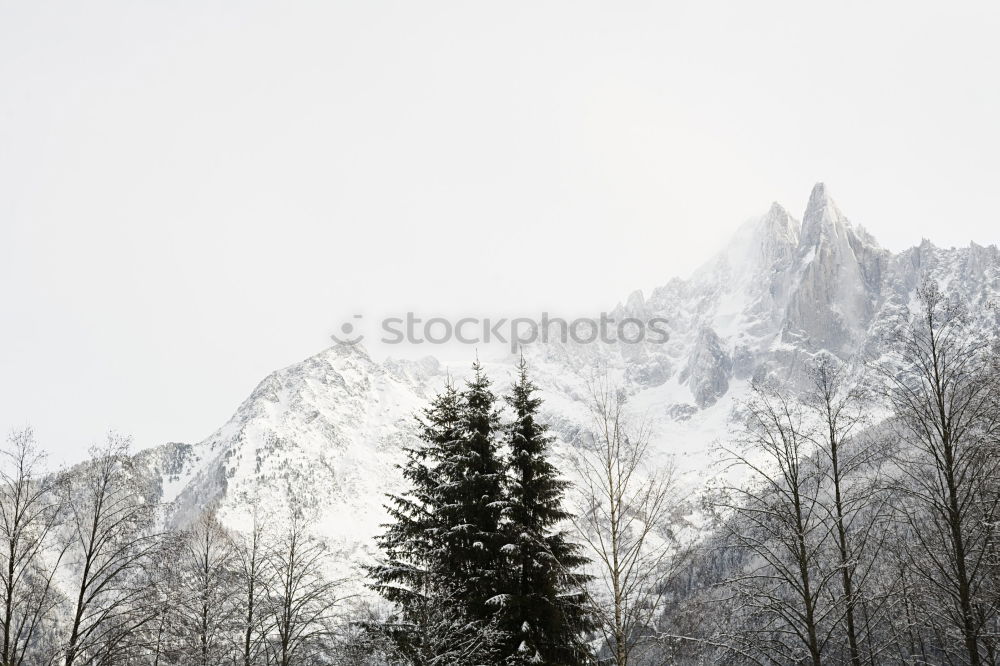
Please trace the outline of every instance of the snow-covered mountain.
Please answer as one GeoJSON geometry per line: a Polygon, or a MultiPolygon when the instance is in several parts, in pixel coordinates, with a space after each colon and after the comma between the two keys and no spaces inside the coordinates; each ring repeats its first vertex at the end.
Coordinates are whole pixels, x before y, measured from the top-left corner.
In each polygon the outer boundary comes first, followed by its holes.
{"type": "MultiPolygon", "coordinates": [[[[931,277],[966,301],[977,327],[1000,327],[1000,313],[992,305],[1000,296],[1000,253],[995,245],[942,249],[926,241],[896,255],[882,248],[870,234],[846,219],[821,183],[814,188],[801,222],[778,204],[741,227],[728,245],[688,279],[674,279],[645,298],[637,291],[613,312],[614,317],[661,318],[669,322],[670,339],[667,343],[601,344],[550,343],[533,345],[526,352],[545,397],[548,416],[562,442],[568,442],[589,422],[584,401],[586,379],[603,369],[631,395],[631,406],[653,424],[656,456],[673,456],[692,485],[708,471],[711,443],[726,434],[732,409],[752,381],[769,375],[795,382],[811,356],[825,349],[854,367],[881,354],[882,338],[896,315],[910,307],[922,278],[931,277]]],[[[344,562],[358,562],[371,553],[371,540],[383,518],[384,493],[398,489],[402,447],[412,436],[413,415],[444,382],[447,371],[437,360],[376,362],[359,346],[336,346],[266,377],[222,427],[198,444],[169,444],[140,454],[154,478],[159,478],[163,501],[174,503],[173,521],[184,522],[208,504],[216,502],[224,519],[239,526],[254,496],[273,507],[292,497],[315,508],[324,532],[344,562]]],[[[513,357],[486,364],[499,389],[508,383],[513,357]]]]}

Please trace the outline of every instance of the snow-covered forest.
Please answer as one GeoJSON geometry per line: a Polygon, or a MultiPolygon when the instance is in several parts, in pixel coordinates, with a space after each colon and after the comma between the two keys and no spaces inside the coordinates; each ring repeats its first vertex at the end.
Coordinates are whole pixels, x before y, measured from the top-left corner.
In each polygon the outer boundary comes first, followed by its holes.
{"type": "Polygon", "coordinates": [[[334,555],[316,527],[315,508],[293,496],[279,508],[248,498],[247,522],[225,525],[210,505],[181,525],[165,520],[168,508],[135,461],[128,439],[113,434],[81,465],[52,472],[30,428],[14,432],[4,446],[0,498],[0,665],[256,665],[633,664],[998,664],[1000,653],[1000,353],[997,340],[969,334],[962,302],[928,281],[919,290],[914,316],[898,319],[885,341],[886,353],[855,374],[830,354],[817,355],[796,383],[756,382],[738,411],[731,436],[719,443],[719,468],[705,488],[687,488],[648,454],[649,431],[620,390],[599,376],[589,385],[590,422],[557,469],[529,363],[522,361],[512,386],[496,386],[477,362],[467,383],[450,383],[419,412],[402,468],[403,490],[386,498],[389,518],[375,544],[378,553],[349,579],[332,577],[334,555]]]}
{"type": "Polygon", "coordinates": [[[0,2],[0,666],[1000,666],[1000,121],[1000,2],[505,2],[310,0],[0,2]]]}

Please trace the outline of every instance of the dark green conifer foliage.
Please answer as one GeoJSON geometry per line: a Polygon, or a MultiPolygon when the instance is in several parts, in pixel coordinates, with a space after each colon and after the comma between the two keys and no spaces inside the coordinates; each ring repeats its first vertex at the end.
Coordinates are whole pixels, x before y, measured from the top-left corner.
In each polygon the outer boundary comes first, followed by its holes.
{"type": "Polygon", "coordinates": [[[450,476],[454,485],[449,491],[449,502],[446,509],[449,532],[446,537],[450,553],[454,558],[452,565],[459,594],[464,600],[470,617],[485,622],[491,620],[501,602],[504,535],[499,527],[504,499],[503,461],[499,451],[502,434],[497,398],[491,389],[491,384],[478,361],[473,366],[473,375],[462,394],[461,436],[463,445],[455,450],[448,464],[453,466],[450,476]]]}
{"type": "Polygon", "coordinates": [[[420,643],[430,630],[422,625],[445,605],[451,605],[454,594],[454,583],[451,569],[455,560],[443,536],[449,532],[447,504],[450,500],[448,491],[455,483],[447,476],[454,471],[449,461],[462,446],[462,419],[461,396],[450,382],[425,411],[419,421],[420,445],[406,450],[407,459],[401,471],[409,487],[404,495],[388,495],[389,503],[386,507],[391,520],[376,541],[386,556],[384,562],[369,568],[370,587],[398,607],[400,615],[390,633],[404,652],[427,651],[420,643]]]}
{"type": "Polygon", "coordinates": [[[541,663],[555,665],[586,664],[593,657],[582,638],[594,628],[585,604],[583,587],[588,578],[577,570],[588,561],[564,531],[557,530],[558,524],[569,517],[562,505],[567,482],[559,478],[557,468],[546,459],[552,439],[547,433],[547,427],[537,419],[542,400],[536,396],[537,387],[529,380],[526,364],[522,358],[511,394],[506,398],[515,418],[508,428],[509,460],[504,530],[511,545],[506,548],[509,563],[508,578],[509,597],[504,609],[502,626],[510,635],[514,655],[518,663],[541,663]]]}
{"type": "Polygon", "coordinates": [[[406,451],[407,459],[401,470],[409,488],[403,495],[390,495],[388,509],[391,520],[377,540],[386,560],[370,569],[371,587],[398,607],[399,615],[385,628],[404,654],[425,655],[438,653],[431,636],[467,637],[478,632],[491,635],[479,656],[490,654],[490,663],[588,664],[592,656],[582,637],[593,628],[585,607],[582,589],[587,578],[577,570],[588,561],[556,525],[569,516],[561,506],[566,483],[558,478],[558,470],[546,459],[551,439],[538,418],[539,400],[523,360],[511,395],[506,398],[515,419],[506,426],[501,423],[497,398],[479,362],[473,365],[473,376],[460,393],[450,383],[420,418],[420,444],[406,451]],[[499,450],[504,441],[509,448],[506,461],[499,450]],[[441,621],[450,623],[442,632],[441,621]]]}

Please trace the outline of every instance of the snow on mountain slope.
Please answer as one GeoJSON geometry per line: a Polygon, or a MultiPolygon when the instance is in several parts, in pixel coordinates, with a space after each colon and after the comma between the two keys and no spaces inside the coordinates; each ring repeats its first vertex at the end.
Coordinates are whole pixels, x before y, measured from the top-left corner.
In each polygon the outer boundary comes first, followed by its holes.
{"type": "Polygon", "coordinates": [[[256,500],[279,516],[281,507],[293,502],[319,516],[325,536],[337,552],[349,557],[369,543],[360,537],[374,534],[382,520],[381,502],[410,433],[414,415],[441,384],[443,373],[436,361],[376,363],[360,349],[338,346],[276,372],[264,379],[225,425],[196,446],[176,450],[171,472],[163,474],[163,502],[173,503],[172,522],[183,525],[205,507],[215,504],[224,518],[237,526],[249,519],[249,506],[256,500]]]}
{"type": "MultiPolygon", "coordinates": [[[[795,382],[811,356],[825,349],[854,367],[880,354],[881,341],[895,315],[906,311],[922,278],[932,277],[967,301],[976,327],[997,329],[1000,316],[992,304],[1000,300],[1000,255],[995,245],[940,249],[927,242],[895,255],[880,247],[866,231],[849,223],[820,183],[813,190],[801,223],[776,203],[761,217],[743,225],[728,245],[687,280],[673,279],[646,298],[636,292],[614,311],[614,317],[662,318],[670,322],[668,343],[604,344],[547,343],[530,346],[526,353],[545,398],[548,417],[560,439],[557,454],[587,425],[586,379],[603,369],[630,394],[632,408],[652,422],[656,456],[672,456],[692,486],[709,473],[711,443],[726,434],[733,408],[745,395],[750,382],[769,375],[795,382]]],[[[447,370],[434,360],[375,362],[360,346],[336,346],[266,377],[222,428],[197,445],[171,444],[141,454],[160,483],[163,501],[173,503],[172,521],[183,523],[214,502],[225,520],[237,526],[245,522],[254,496],[272,509],[292,499],[313,509],[320,518],[322,530],[343,562],[360,562],[373,552],[371,540],[383,518],[384,493],[398,489],[403,446],[412,441],[413,415],[444,382],[447,370]]],[[[509,384],[513,357],[486,364],[499,392],[509,384]]]]}

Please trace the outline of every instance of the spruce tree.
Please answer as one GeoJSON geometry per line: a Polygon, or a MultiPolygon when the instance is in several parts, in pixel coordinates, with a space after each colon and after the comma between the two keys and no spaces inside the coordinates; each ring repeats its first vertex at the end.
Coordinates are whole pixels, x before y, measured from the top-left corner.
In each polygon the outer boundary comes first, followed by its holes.
{"type": "Polygon", "coordinates": [[[510,635],[512,652],[516,662],[564,665],[589,663],[593,655],[582,639],[593,627],[585,602],[583,587],[589,577],[577,571],[589,561],[557,525],[570,517],[562,505],[564,492],[568,483],[558,478],[558,470],[546,459],[552,439],[547,433],[547,426],[539,421],[538,414],[542,400],[536,396],[537,388],[529,379],[526,364],[523,357],[518,367],[518,377],[507,400],[515,418],[508,428],[509,462],[504,526],[510,545],[506,549],[509,564],[507,582],[508,600],[503,612],[501,625],[510,635]]]}
{"type": "Polygon", "coordinates": [[[386,556],[381,564],[369,567],[370,587],[399,608],[401,622],[389,631],[403,652],[421,652],[425,646],[420,646],[421,636],[427,634],[427,628],[422,626],[441,604],[449,604],[454,590],[450,568],[455,566],[442,539],[447,530],[445,503],[450,502],[448,491],[454,480],[446,477],[452,468],[446,463],[455,450],[461,447],[461,396],[450,382],[418,419],[420,442],[417,446],[406,449],[406,461],[402,468],[402,474],[409,487],[403,495],[388,495],[389,503],[386,508],[392,521],[383,526],[386,531],[375,539],[386,556]]]}
{"type": "Polygon", "coordinates": [[[462,393],[461,414],[461,446],[454,450],[448,461],[454,486],[449,489],[449,501],[445,510],[447,529],[445,543],[453,562],[453,571],[461,598],[470,617],[483,623],[494,619],[502,590],[503,540],[500,523],[504,497],[503,461],[499,452],[502,430],[496,396],[491,389],[491,384],[478,361],[473,366],[473,376],[462,393]]]}
{"type": "Polygon", "coordinates": [[[450,383],[420,418],[420,444],[406,451],[407,460],[401,469],[409,487],[404,495],[390,495],[387,509],[391,520],[376,541],[385,554],[385,562],[369,568],[371,587],[399,608],[399,621],[384,627],[411,664],[436,663],[459,647],[473,646],[477,659],[500,664],[496,651],[503,637],[497,627],[496,603],[503,578],[499,522],[503,497],[502,462],[498,455],[499,417],[490,384],[478,363],[474,367],[474,377],[460,394],[450,383]]]}

